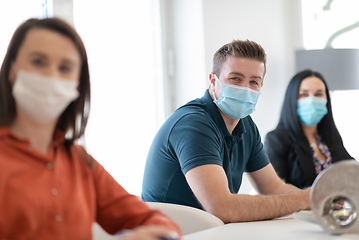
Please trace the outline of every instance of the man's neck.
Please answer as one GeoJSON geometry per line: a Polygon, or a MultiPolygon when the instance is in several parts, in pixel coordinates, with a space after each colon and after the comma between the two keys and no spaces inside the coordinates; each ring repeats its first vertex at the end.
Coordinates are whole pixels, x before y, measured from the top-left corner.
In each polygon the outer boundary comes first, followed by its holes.
{"type": "Polygon", "coordinates": [[[227,128],[230,134],[232,135],[234,129],[237,125],[239,123],[240,119],[234,119],[230,118],[226,115],[217,107],[219,110],[221,114],[227,128]]]}

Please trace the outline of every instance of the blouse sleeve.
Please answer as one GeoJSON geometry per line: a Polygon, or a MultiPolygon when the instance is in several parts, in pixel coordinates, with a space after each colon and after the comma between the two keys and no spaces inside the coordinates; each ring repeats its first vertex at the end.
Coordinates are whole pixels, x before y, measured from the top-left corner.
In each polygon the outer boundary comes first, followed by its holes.
{"type": "Polygon", "coordinates": [[[264,143],[264,149],[270,161],[278,175],[278,176],[286,182],[289,182],[289,178],[288,159],[289,151],[290,145],[289,147],[290,142],[288,136],[284,133],[279,132],[275,131],[269,132],[266,136],[264,143]]]}
{"type": "Polygon", "coordinates": [[[93,164],[93,175],[95,188],[97,215],[97,221],[108,233],[112,234],[125,229],[132,229],[141,225],[157,225],[165,227],[181,235],[178,227],[167,217],[160,212],[151,209],[143,202],[139,200],[137,196],[131,195],[119,184],[111,176],[99,163],[94,160],[93,164]]]}

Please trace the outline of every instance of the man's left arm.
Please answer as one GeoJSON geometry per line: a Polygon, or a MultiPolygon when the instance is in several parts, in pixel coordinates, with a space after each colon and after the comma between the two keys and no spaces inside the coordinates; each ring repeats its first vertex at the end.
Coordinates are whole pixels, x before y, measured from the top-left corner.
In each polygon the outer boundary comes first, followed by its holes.
{"type": "Polygon", "coordinates": [[[247,165],[248,174],[248,178],[252,185],[256,190],[259,193],[263,195],[271,195],[296,192],[302,190],[290,184],[286,184],[277,174],[265,153],[259,132],[256,125],[251,118],[248,118],[246,128],[251,129],[252,127],[253,146],[250,160],[247,165]],[[263,165],[265,167],[259,167],[263,165]]]}
{"type": "Polygon", "coordinates": [[[278,176],[275,171],[271,163],[269,163],[269,164],[262,168],[256,171],[248,173],[248,178],[252,185],[256,190],[259,193],[265,195],[270,195],[288,193],[301,191],[302,190],[290,184],[287,184],[282,181],[278,176]]]}

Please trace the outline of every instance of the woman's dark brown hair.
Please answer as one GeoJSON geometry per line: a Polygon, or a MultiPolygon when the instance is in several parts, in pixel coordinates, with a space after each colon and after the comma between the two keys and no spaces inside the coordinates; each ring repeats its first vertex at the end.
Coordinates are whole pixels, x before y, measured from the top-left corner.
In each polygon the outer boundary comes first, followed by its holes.
{"type": "Polygon", "coordinates": [[[12,123],[16,116],[15,102],[12,93],[12,87],[9,81],[9,72],[12,64],[16,59],[18,51],[24,40],[28,31],[34,28],[46,29],[57,32],[71,39],[78,50],[82,61],[80,73],[79,90],[80,95],[79,98],[72,102],[62,114],[59,119],[56,128],[70,135],[66,138],[65,145],[68,147],[72,145],[75,140],[80,138],[84,133],[88,118],[90,103],[90,88],[89,71],[86,51],[82,41],[74,28],[64,21],[57,18],[47,18],[45,19],[29,19],[17,28],[11,40],[1,67],[0,74],[0,126],[8,126],[12,123]]]}

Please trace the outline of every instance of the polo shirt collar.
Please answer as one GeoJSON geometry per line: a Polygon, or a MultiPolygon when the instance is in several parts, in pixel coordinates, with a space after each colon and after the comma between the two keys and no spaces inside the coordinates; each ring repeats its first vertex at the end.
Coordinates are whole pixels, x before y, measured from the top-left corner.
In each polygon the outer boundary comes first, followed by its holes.
{"type": "Polygon", "coordinates": [[[242,134],[246,132],[245,126],[243,122],[245,118],[240,120],[237,125],[233,131],[233,135],[230,134],[225,123],[221,114],[217,106],[213,101],[212,97],[210,96],[209,91],[207,88],[204,95],[201,99],[207,106],[209,110],[210,115],[212,116],[217,125],[221,130],[224,136],[227,137],[236,137],[240,138],[242,134]]]}

